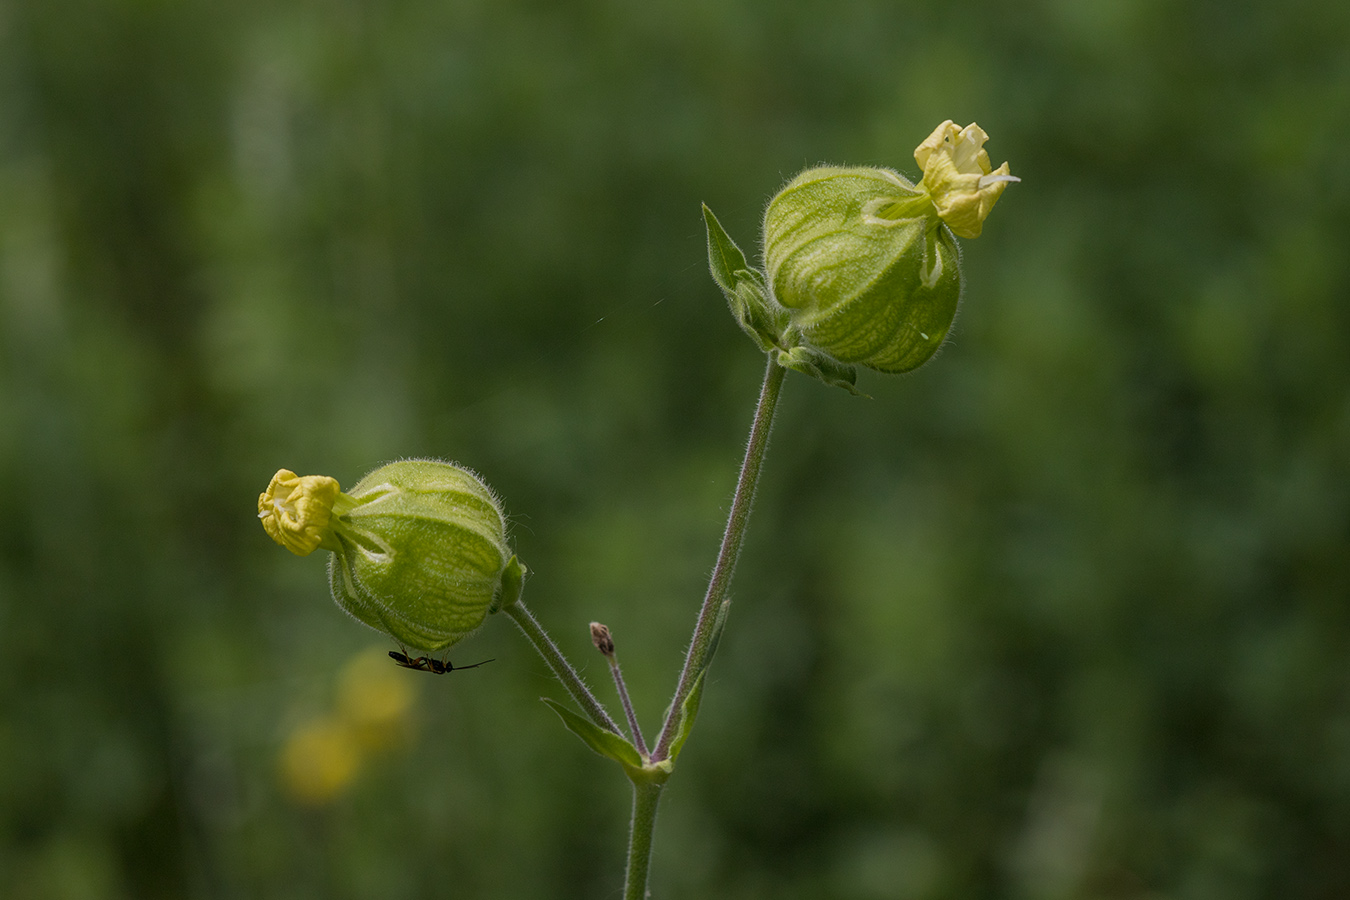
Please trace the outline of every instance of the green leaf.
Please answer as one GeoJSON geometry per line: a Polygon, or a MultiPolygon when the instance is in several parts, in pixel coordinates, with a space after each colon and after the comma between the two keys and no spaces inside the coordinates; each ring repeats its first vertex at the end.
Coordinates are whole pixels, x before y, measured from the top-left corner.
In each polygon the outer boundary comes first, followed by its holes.
{"type": "Polygon", "coordinates": [[[673,762],[678,755],[682,746],[692,730],[698,711],[705,676],[717,649],[727,621],[731,603],[730,598],[724,598],[721,602],[714,623],[712,634],[702,666],[689,694],[681,705],[680,716],[668,759],[673,762]]]}
{"type": "Polygon", "coordinates": [[[669,758],[672,762],[677,758],[684,744],[692,730],[699,708],[704,681],[707,670],[706,664],[704,668],[697,677],[689,694],[681,705],[680,716],[675,736],[671,744],[669,758]]]}
{"type": "Polygon", "coordinates": [[[726,597],[721,602],[715,618],[712,633],[703,662],[703,671],[708,668],[719,645],[722,634],[728,619],[731,602],[730,598],[726,597]]]}
{"type": "Polygon", "coordinates": [[[784,367],[813,377],[829,385],[841,388],[856,396],[869,397],[856,388],[856,367],[839,362],[823,352],[804,346],[797,346],[788,351],[782,350],[777,351],[777,363],[784,367]]]}
{"type": "Polygon", "coordinates": [[[705,203],[703,210],[707,229],[710,272],[725,295],[731,310],[739,325],[764,353],[783,346],[781,336],[788,323],[787,312],[771,301],[764,275],[750,265],[741,250],[727,234],[705,203]]]}
{"type": "Polygon", "coordinates": [[[729,304],[741,327],[763,352],[769,352],[783,344],[781,336],[788,324],[787,312],[770,301],[763,277],[757,270],[738,270],[735,274],[739,278],[733,296],[728,296],[729,304]]]}
{"type": "Polygon", "coordinates": [[[751,268],[742,251],[728,235],[708,206],[704,204],[702,208],[707,230],[709,261],[712,276],[718,285],[729,294],[734,292],[739,279],[737,272],[751,268]]]}
{"type": "Polygon", "coordinates": [[[627,740],[619,735],[601,728],[552,699],[545,697],[542,700],[559,715],[566,727],[575,734],[589,747],[598,754],[618,762],[628,768],[642,770],[643,762],[636,748],[627,740]]]}

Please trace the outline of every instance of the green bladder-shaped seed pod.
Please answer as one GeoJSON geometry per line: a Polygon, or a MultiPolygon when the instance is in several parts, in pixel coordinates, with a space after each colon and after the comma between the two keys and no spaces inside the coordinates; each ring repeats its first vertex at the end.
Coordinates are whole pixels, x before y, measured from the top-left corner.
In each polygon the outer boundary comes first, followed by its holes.
{"type": "Polygon", "coordinates": [[[489,613],[518,598],[524,571],[507,544],[505,517],[499,500],[477,476],[462,467],[435,460],[406,460],[385,465],[368,474],[347,493],[338,492],[336,481],[322,476],[297,477],[286,469],[279,472],[259,501],[259,515],[269,535],[300,556],[320,547],[334,551],[329,567],[330,588],[337,604],[351,615],[409,648],[430,652],[446,648],[474,632],[489,613]]]}
{"type": "Polygon", "coordinates": [[[956,315],[961,293],[960,253],[952,234],[938,217],[930,197],[891,169],[821,167],[808,170],[795,177],[769,204],[764,221],[765,264],[773,298],[789,311],[790,321],[808,343],[843,363],[858,363],[889,374],[909,371],[925,363],[941,345],[956,315]]]}
{"type": "Polygon", "coordinates": [[[813,347],[846,364],[861,364],[889,374],[910,371],[930,359],[945,339],[955,317],[962,290],[960,254],[954,235],[974,239],[1007,184],[1019,180],[1009,173],[1007,163],[993,170],[983,146],[988,137],[975,123],[961,129],[949,120],[940,125],[914,152],[925,176],[917,186],[889,168],[818,167],[800,173],[771,200],[764,219],[764,249],[767,279],[773,299],[788,310],[790,327],[813,347]]]}

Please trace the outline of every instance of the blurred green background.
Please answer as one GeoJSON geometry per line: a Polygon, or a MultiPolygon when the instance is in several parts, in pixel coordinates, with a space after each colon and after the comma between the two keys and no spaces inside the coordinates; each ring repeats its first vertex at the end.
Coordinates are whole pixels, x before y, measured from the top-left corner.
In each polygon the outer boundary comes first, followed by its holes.
{"type": "Polygon", "coordinates": [[[1020,177],[965,255],[966,298],[953,338],[936,362],[907,377],[862,376],[865,401],[790,373],[714,679],[659,820],[653,896],[867,900],[1223,900],[1350,897],[1350,173],[1350,6],[1338,0],[1033,0],[1027,3],[439,0],[214,3],[203,0],[13,0],[0,4],[0,896],[8,898],[616,898],[630,794],[620,773],[563,731],[538,696],[564,696],[508,621],[493,621],[451,657],[494,664],[441,679],[393,668],[418,693],[394,740],[316,804],[288,788],[280,761],[299,732],[340,706],[342,670],[359,652],[393,646],[333,607],[319,556],[298,560],[266,540],[254,500],[279,466],[353,482],[379,462],[417,454],[455,459],[480,471],[507,500],[534,610],[609,699],[613,695],[585,625],[610,624],[641,715],[653,729],[666,702],[721,531],[763,364],[707,275],[700,201],[749,249],[766,199],[801,167],[820,162],[890,165],[916,177],[911,149],[942,120],[977,121],[1020,177]]]}

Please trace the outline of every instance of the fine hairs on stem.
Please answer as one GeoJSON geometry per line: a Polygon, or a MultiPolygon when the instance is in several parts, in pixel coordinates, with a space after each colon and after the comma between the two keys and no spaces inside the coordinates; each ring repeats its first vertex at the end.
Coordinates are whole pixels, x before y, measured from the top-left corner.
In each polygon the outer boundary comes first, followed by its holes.
{"type": "Polygon", "coordinates": [[[677,688],[653,755],[654,760],[665,760],[674,739],[682,706],[693,689],[695,680],[707,666],[713,644],[714,628],[723,600],[728,590],[747,527],[762,463],[766,453],[774,415],[786,370],[770,354],[727,525],[718,556],[688,650],[677,688]]]}
{"type": "Polygon", "coordinates": [[[607,661],[629,725],[636,748],[643,759],[648,760],[650,756],[642,731],[638,723],[615,652],[615,645],[608,627],[598,622],[591,622],[590,627],[592,642],[607,661]]]}
{"type": "Polygon", "coordinates": [[[622,734],[621,730],[537,620],[524,605],[520,598],[513,603],[505,606],[502,611],[509,615],[544,659],[559,680],[595,725],[614,734],[622,734]]]}

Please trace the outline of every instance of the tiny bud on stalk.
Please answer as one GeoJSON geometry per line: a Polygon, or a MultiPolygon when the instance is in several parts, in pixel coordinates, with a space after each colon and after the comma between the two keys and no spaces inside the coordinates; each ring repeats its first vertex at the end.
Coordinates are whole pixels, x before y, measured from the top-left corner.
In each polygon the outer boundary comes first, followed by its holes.
{"type": "Polygon", "coordinates": [[[606,657],[612,657],[615,651],[615,646],[609,629],[604,625],[598,622],[592,622],[589,627],[592,641],[596,648],[606,657]]]}

